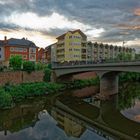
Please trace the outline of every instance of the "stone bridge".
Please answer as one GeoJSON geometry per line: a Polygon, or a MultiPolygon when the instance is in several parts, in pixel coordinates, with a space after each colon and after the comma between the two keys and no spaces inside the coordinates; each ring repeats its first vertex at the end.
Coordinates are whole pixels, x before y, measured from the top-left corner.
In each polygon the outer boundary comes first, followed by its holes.
{"type": "Polygon", "coordinates": [[[113,94],[119,93],[118,92],[118,74],[121,72],[140,72],[140,61],[136,61],[138,62],[126,62],[108,63],[90,64],[70,64],[72,65],[67,64],[63,65],[57,64],[53,64],[52,67],[53,70],[52,75],[52,81],[57,81],[57,79],[69,79],[74,74],[78,73],[89,72],[93,71],[96,72],[100,79],[100,94],[106,96],[113,94]]]}

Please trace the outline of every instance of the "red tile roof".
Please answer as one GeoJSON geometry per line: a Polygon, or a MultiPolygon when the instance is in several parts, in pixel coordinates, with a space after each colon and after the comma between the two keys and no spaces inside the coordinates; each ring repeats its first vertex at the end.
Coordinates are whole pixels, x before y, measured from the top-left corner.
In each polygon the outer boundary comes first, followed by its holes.
{"type": "MultiPolygon", "coordinates": [[[[76,32],[79,32],[81,36],[86,37],[88,37],[79,29],[72,31],[67,31],[69,32],[73,33],[72,34],[76,32]]],[[[65,33],[61,35],[56,38],[57,39],[64,39],[64,38],[66,34],[67,33],[65,33]]]]}

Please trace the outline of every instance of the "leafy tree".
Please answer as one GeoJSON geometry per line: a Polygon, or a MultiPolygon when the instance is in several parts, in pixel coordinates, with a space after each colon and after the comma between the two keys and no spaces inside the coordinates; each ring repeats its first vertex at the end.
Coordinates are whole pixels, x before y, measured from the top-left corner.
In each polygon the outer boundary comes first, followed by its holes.
{"type": "Polygon", "coordinates": [[[35,69],[38,70],[42,70],[46,68],[48,66],[45,64],[43,64],[39,62],[39,63],[36,64],[35,69]]]}
{"type": "Polygon", "coordinates": [[[3,90],[5,89],[0,89],[0,108],[12,107],[11,106],[13,102],[12,99],[12,96],[8,93],[3,90]]]}
{"type": "Polygon", "coordinates": [[[136,60],[140,60],[140,54],[136,54],[135,57],[136,60]]]}
{"type": "Polygon", "coordinates": [[[46,82],[50,82],[51,78],[51,70],[48,68],[46,68],[44,72],[44,81],[46,82]]]}
{"type": "Polygon", "coordinates": [[[130,53],[119,53],[117,57],[118,60],[125,61],[129,61],[133,58],[132,57],[130,53]]]}
{"type": "Polygon", "coordinates": [[[52,68],[52,65],[49,63],[47,67],[50,69],[52,68]]]}
{"type": "Polygon", "coordinates": [[[22,57],[18,55],[14,55],[16,56],[12,56],[9,61],[10,67],[14,68],[12,69],[15,70],[20,70],[22,65],[22,57]]]}
{"type": "Polygon", "coordinates": [[[30,73],[35,70],[35,63],[30,61],[24,61],[23,64],[23,70],[28,72],[29,73],[30,73]]]}

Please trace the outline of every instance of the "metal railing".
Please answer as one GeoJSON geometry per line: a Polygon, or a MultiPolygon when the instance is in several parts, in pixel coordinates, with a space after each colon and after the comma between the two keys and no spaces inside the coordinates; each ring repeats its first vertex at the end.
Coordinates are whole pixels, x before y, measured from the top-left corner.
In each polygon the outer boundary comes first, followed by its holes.
{"type": "Polygon", "coordinates": [[[126,64],[131,63],[138,63],[136,62],[140,63],[140,60],[133,60],[129,61],[119,60],[113,60],[115,61],[111,60],[113,61],[109,60],[107,61],[71,61],[67,62],[69,61],[59,62],[52,62],[52,67],[56,67],[67,66],[73,66],[88,65],[92,65],[96,64],[94,65],[101,64],[125,64],[128,63],[126,64]]]}

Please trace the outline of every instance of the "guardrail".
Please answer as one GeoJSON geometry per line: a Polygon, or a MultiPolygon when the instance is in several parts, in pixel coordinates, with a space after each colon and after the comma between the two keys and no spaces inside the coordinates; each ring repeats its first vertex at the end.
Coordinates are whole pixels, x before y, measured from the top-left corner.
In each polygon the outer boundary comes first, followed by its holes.
{"type": "Polygon", "coordinates": [[[87,65],[87,66],[90,65],[95,65],[93,64],[97,65],[100,64],[98,65],[104,64],[102,65],[107,64],[111,64],[109,65],[114,64],[112,65],[119,64],[125,64],[123,65],[127,64],[132,63],[130,64],[135,63],[133,64],[138,63],[140,63],[140,60],[134,60],[132,61],[110,61],[106,62],[100,61],[101,62],[97,61],[99,62],[91,61],[78,61],[64,62],[63,63],[57,62],[52,62],[52,68],[55,68],[63,66],[74,66],[87,65]]]}

